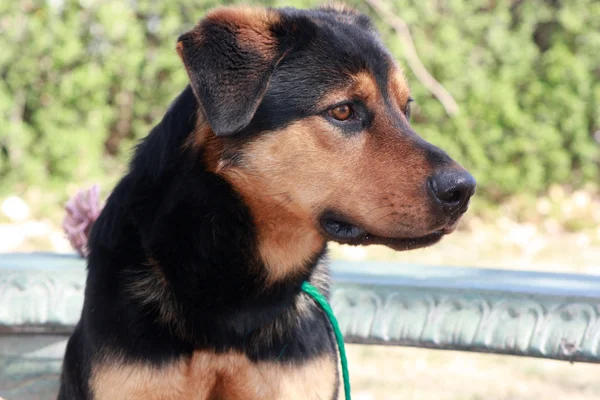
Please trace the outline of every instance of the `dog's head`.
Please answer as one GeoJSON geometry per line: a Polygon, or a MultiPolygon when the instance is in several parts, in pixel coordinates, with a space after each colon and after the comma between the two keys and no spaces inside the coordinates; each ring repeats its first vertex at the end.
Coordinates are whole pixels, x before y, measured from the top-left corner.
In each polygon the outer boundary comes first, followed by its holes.
{"type": "Polygon", "coordinates": [[[430,245],[452,231],[467,208],[475,189],[474,178],[441,150],[419,137],[410,126],[410,92],[403,73],[382,43],[368,18],[352,10],[338,7],[304,11],[289,9],[222,8],[208,14],[194,29],[180,37],[177,48],[186,68],[203,117],[189,144],[199,150],[209,168],[229,181],[249,206],[257,225],[263,259],[274,267],[297,255],[295,264],[315,253],[326,240],[352,244],[383,244],[400,251],[430,245]]]}

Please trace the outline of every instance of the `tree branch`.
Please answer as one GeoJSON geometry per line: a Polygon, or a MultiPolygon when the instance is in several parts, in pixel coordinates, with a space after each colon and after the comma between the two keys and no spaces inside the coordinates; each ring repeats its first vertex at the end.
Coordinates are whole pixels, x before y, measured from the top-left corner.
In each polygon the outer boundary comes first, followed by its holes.
{"type": "Polygon", "coordinates": [[[459,106],[451,95],[427,70],[421,61],[418,55],[411,35],[407,24],[390,10],[389,5],[385,0],[365,0],[369,5],[386,24],[392,27],[397,34],[405,49],[405,57],[408,65],[419,80],[440,102],[450,116],[456,115],[459,111],[459,106]]]}

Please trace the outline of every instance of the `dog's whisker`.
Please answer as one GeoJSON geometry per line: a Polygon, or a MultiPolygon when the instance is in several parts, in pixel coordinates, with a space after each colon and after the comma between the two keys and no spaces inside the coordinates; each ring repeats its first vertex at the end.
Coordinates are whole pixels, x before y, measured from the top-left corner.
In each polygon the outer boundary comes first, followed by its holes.
{"type": "Polygon", "coordinates": [[[271,209],[271,211],[273,211],[278,208],[283,206],[291,202],[292,200],[291,198],[287,197],[278,203],[274,205],[271,209]]]}
{"type": "Polygon", "coordinates": [[[288,192],[280,192],[282,193],[268,194],[263,194],[264,197],[274,197],[284,195],[288,195],[288,192]]]}
{"type": "Polygon", "coordinates": [[[389,217],[396,214],[394,213],[396,212],[391,212],[387,214],[382,217],[375,222],[374,224],[376,224],[389,217]]]}
{"type": "Polygon", "coordinates": [[[393,204],[387,204],[382,206],[376,207],[367,212],[368,213],[363,214],[363,217],[368,215],[372,212],[380,209],[389,207],[393,207],[393,204]]]}

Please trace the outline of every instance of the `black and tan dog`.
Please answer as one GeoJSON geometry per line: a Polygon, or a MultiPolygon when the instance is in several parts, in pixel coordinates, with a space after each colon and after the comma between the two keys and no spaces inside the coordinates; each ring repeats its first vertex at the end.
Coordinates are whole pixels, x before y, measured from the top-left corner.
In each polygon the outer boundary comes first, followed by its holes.
{"type": "Polygon", "coordinates": [[[177,48],[191,82],[170,107],[163,119],[137,148],[129,170],[110,197],[91,234],[88,278],[82,317],[67,347],[59,399],[182,399],[215,400],[334,399],[339,394],[336,349],[327,318],[300,289],[305,279],[327,292],[327,275],[322,264],[328,240],[357,245],[382,244],[401,251],[433,244],[452,231],[466,208],[476,186],[472,177],[442,151],[421,139],[408,125],[411,99],[405,78],[366,17],[346,8],[324,8],[306,11],[289,9],[221,8],[208,14],[194,29],[179,38],[177,48]]]}

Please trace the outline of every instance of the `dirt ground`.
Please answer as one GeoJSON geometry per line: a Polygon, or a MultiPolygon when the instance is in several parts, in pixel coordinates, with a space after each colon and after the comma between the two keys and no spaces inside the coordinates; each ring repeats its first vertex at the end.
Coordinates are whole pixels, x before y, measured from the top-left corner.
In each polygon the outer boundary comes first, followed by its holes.
{"type": "Polygon", "coordinates": [[[567,362],[518,357],[410,348],[350,345],[348,350],[353,399],[358,400],[531,400],[596,400],[600,398],[600,381],[598,377],[600,366],[593,364],[571,364],[567,362]]]}

